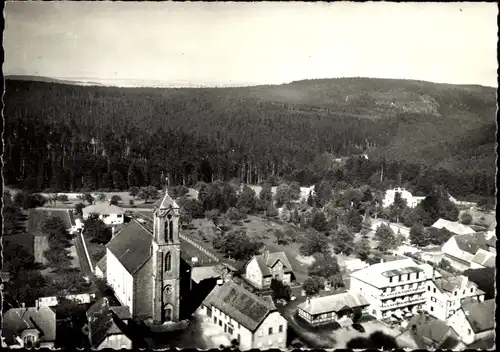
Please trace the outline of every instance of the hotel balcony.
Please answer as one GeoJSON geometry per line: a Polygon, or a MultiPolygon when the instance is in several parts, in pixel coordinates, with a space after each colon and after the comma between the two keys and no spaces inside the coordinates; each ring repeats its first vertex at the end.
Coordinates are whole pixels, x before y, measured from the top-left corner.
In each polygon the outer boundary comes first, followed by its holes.
{"type": "Polygon", "coordinates": [[[401,290],[397,290],[393,292],[385,292],[380,295],[380,299],[385,299],[412,294],[422,293],[426,291],[426,289],[425,285],[419,285],[419,286],[411,288],[401,290]]]}
{"type": "Polygon", "coordinates": [[[409,305],[424,303],[426,301],[426,297],[418,296],[420,297],[416,297],[396,302],[391,303],[387,303],[380,306],[380,309],[383,310],[388,309],[392,309],[402,307],[409,305]]]}

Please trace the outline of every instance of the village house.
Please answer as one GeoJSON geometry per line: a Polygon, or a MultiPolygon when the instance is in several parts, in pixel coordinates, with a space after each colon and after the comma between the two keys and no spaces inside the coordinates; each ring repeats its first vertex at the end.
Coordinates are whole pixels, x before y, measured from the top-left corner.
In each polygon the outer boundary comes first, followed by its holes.
{"type": "Polygon", "coordinates": [[[285,349],[287,340],[287,321],[277,310],[270,296],[260,297],[250,292],[241,286],[236,284],[231,279],[224,283],[216,286],[204,300],[197,313],[226,334],[229,339],[239,341],[238,349],[243,350],[247,350],[255,348],[262,349],[285,349]]]}
{"type": "Polygon", "coordinates": [[[347,317],[351,318],[355,313],[362,314],[367,312],[367,308],[370,304],[366,298],[359,294],[346,292],[338,294],[325,296],[321,297],[309,298],[298,306],[297,314],[310,325],[315,326],[326,324],[339,321],[342,317],[347,317]]]}
{"type": "Polygon", "coordinates": [[[381,205],[385,208],[390,207],[394,202],[396,194],[399,193],[402,199],[406,201],[407,206],[411,208],[415,208],[425,197],[421,197],[413,196],[409,191],[404,188],[396,188],[392,189],[388,189],[385,194],[384,198],[381,205]]]}
{"type": "Polygon", "coordinates": [[[469,234],[457,235],[450,238],[441,248],[444,257],[454,269],[462,272],[469,269],[495,267],[496,253],[496,236],[482,232],[469,234]]]}
{"type": "Polygon", "coordinates": [[[388,318],[394,315],[399,316],[407,315],[423,308],[426,301],[426,297],[425,293],[428,284],[431,280],[441,276],[428,264],[418,264],[410,259],[402,259],[388,262],[382,262],[354,272],[350,273],[350,286],[349,291],[352,293],[361,294],[370,301],[370,306],[368,309],[369,314],[379,319],[388,318]]]}
{"type": "Polygon", "coordinates": [[[280,281],[284,284],[289,285],[295,277],[290,263],[285,253],[286,252],[280,252],[270,253],[266,250],[263,254],[255,256],[247,263],[245,270],[245,278],[250,284],[258,289],[266,289],[270,287],[272,278],[280,281]]]}
{"type": "Polygon", "coordinates": [[[130,312],[127,307],[119,306],[110,306],[107,298],[101,298],[92,305],[86,313],[88,324],[87,323],[89,342],[93,349],[99,350],[107,348],[116,349],[128,349],[132,348],[132,342],[125,332],[131,318],[130,312]]]}
{"type": "Polygon", "coordinates": [[[85,220],[92,214],[98,214],[99,219],[103,221],[107,225],[118,225],[124,223],[124,215],[125,213],[122,208],[111,204],[105,203],[99,203],[101,204],[96,204],[88,206],[82,209],[83,219],[85,220]]]}
{"type": "Polygon", "coordinates": [[[51,308],[43,306],[31,307],[25,308],[23,303],[21,308],[12,308],[8,310],[3,314],[1,335],[2,333],[2,347],[13,348],[28,348],[37,347],[50,349],[54,347],[54,343],[56,339],[56,314],[51,308]]]}
{"type": "Polygon", "coordinates": [[[67,231],[71,233],[76,233],[78,230],[78,226],[72,213],[70,210],[35,209],[31,209],[29,213],[27,229],[29,234],[34,237],[34,255],[36,263],[46,264],[47,262],[44,253],[49,248],[48,237],[42,230],[43,225],[48,218],[56,218],[60,219],[67,231]]]}
{"type": "Polygon", "coordinates": [[[466,225],[462,224],[458,222],[455,222],[444,219],[438,219],[431,227],[433,228],[440,229],[444,228],[456,235],[471,234],[476,232],[470,227],[466,225]]]}
{"type": "Polygon", "coordinates": [[[446,321],[460,336],[464,344],[470,345],[480,340],[494,340],[495,330],[495,307],[496,309],[495,298],[481,302],[466,302],[446,321]]]}
{"type": "Polygon", "coordinates": [[[408,324],[408,328],[395,338],[399,347],[413,350],[422,349],[427,350],[434,349],[438,349],[447,350],[445,349],[458,350],[463,349],[464,345],[460,340],[460,338],[455,330],[443,321],[432,318],[421,312],[411,318],[408,324]]]}
{"type": "Polygon", "coordinates": [[[431,281],[428,283],[426,292],[427,300],[424,309],[431,315],[443,321],[447,319],[454,314],[456,310],[460,309],[461,305],[464,300],[469,299],[476,301],[484,301],[484,297],[485,293],[478,288],[476,284],[468,280],[467,276],[460,275],[456,276],[442,277],[431,281]]]}

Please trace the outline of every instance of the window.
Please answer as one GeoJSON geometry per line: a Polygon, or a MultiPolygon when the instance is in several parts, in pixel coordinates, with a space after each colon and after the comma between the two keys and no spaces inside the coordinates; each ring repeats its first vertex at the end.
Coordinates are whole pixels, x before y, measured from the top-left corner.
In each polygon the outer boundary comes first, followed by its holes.
{"type": "Polygon", "coordinates": [[[463,289],[463,295],[467,294],[466,293],[465,289],[464,291],[463,289]]]}
{"type": "Polygon", "coordinates": [[[237,327],[238,325],[238,329],[240,329],[240,324],[238,323],[237,327]]]}
{"type": "Polygon", "coordinates": [[[240,341],[240,334],[237,335],[237,340],[240,341]]]}
{"type": "Polygon", "coordinates": [[[269,335],[272,335],[273,333],[273,329],[271,326],[268,331],[269,335]]]}
{"type": "Polygon", "coordinates": [[[227,326],[228,325],[224,324],[224,331],[226,334],[227,330],[227,326]]]}
{"type": "Polygon", "coordinates": [[[390,283],[394,282],[393,281],[393,277],[390,277],[389,280],[390,283]]]}
{"type": "Polygon", "coordinates": [[[435,297],[431,297],[431,302],[436,302],[436,298],[435,297]]]}
{"type": "Polygon", "coordinates": [[[117,218],[122,218],[122,214],[117,214],[117,218]]]}
{"type": "Polygon", "coordinates": [[[219,326],[222,327],[222,320],[219,320],[219,326]]]}
{"type": "Polygon", "coordinates": [[[399,275],[399,281],[403,281],[402,276],[403,275],[399,275]]]}
{"type": "Polygon", "coordinates": [[[171,219],[169,222],[169,241],[172,242],[173,242],[173,222],[171,219]]]}
{"type": "Polygon", "coordinates": [[[392,287],[391,290],[391,292],[395,292],[396,288],[394,287],[392,287]]]}
{"type": "Polygon", "coordinates": [[[471,335],[472,333],[471,329],[468,329],[467,333],[469,334],[467,335],[471,335]]]}
{"type": "MultiPolygon", "coordinates": [[[[280,325],[279,327],[279,331],[280,333],[283,332],[283,325],[280,325]]],[[[331,313],[330,314],[331,316],[331,313]]]]}
{"type": "Polygon", "coordinates": [[[233,328],[229,327],[228,327],[228,333],[232,335],[233,333],[233,328]]]}
{"type": "Polygon", "coordinates": [[[454,296],[457,296],[457,293],[459,292],[455,291],[454,294],[454,296]]]}
{"type": "Polygon", "coordinates": [[[169,236],[169,231],[168,222],[165,222],[164,225],[164,241],[167,242],[168,242],[169,236]]]}
{"type": "Polygon", "coordinates": [[[434,307],[432,305],[430,308],[431,313],[433,310],[434,312],[434,307]]]}
{"type": "Polygon", "coordinates": [[[171,271],[171,253],[169,252],[167,252],[165,256],[165,271],[167,272],[171,271]]]}
{"type": "Polygon", "coordinates": [[[214,323],[217,324],[217,317],[214,316],[214,323]]]}
{"type": "Polygon", "coordinates": [[[474,290],[473,286],[470,290],[470,291],[472,294],[474,290]]]}
{"type": "Polygon", "coordinates": [[[433,288],[433,293],[436,293],[436,288],[433,288]]]}

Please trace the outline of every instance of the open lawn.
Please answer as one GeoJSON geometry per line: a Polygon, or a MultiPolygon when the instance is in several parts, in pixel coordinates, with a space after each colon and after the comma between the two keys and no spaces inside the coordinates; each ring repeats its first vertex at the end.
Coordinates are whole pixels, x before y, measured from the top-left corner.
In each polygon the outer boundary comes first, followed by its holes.
{"type": "MultiPolygon", "coordinates": [[[[287,255],[294,270],[298,282],[303,282],[307,277],[307,268],[311,258],[301,256],[299,251],[300,245],[299,240],[301,236],[301,230],[293,227],[294,231],[290,231],[293,237],[288,237],[289,243],[285,245],[276,243],[276,238],[274,234],[275,229],[279,229],[286,233],[284,230],[287,225],[283,225],[277,222],[249,214],[247,219],[239,225],[232,225],[234,229],[244,229],[250,238],[263,242],[266,249],[271,252],[284,251],[287,255]]],[[[205,219],[196,219],[192,221],[193,229],[189,230],[184,230],[184,234],[188,237],[204,246],[208,249],[213,251],[211,243],[215,235],[215,227],[212,222],[205,219]]]]}

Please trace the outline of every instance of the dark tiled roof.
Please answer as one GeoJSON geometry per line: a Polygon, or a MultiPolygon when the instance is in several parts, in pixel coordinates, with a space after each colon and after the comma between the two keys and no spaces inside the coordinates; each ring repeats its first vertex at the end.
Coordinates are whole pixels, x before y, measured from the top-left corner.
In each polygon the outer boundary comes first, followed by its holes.
{"type": "Polygon", "coordinates": [[[487,242],[484,231],[479,233],[460,235],[455,235],[454,237],[457,244],[460,250],[467,252],[473,255],[481,248],[487,250],[487,242]]]}
{"type": "Polygon", "coordinates": [[[150,257],[152,253],[152,246],[153,238],[152,234],[148,231],[136,221],[133,220],[117,234],[112,239],[107,245],[107,247],[110,251],[125,268],[130,274],[134,274],[150,257]]]}
{"type": "Polygon", "coordinates": [[[132,319],[131,313],[129,308],[125,306],[111,306],[110,309],[119,319],[124,320],[132,319]]]}
{"type": "Polygon", "coordinates": [[[40,341],[45,342],[51,342],[55,341],[56,333],[56,314],[48,307],[43,306],[38,309],[33,307],[27,308],[13,308],[4,313],[3,317],[2,336],[4,337],[7,344],[13,344],[15,336],[19,336],[25,329],[37,329],[40,333],[40,341]]]}
{"type": "Polygon", "coordinates": [[[494,268],[496,264],[495,262],[496,260],[496,254],[486,251],[482,249],[479,249],[474,256],[471,261],[478,264],[484,266],[482,267],[487,267],[494,268]]]}
{"type": "Polygon", "coordinates": [[[483,302],[478,302],[470,303],[462,305],[462,309],[474,332],[477,333],[494,329],[495,323],[495,308],[496,304],[494,299],[490,299],[483,302]]]}
{"type": "Polygon", "coordinates": [[[220,310],[240,324],[254,333],[268,314],[276,309],[274,305],[250,292],[242,287],[229,280],[223,284],[214,288],[202,303],[206,306],[213,306],[220,310]]]}
{"type": "MultiPolygon", "coordinates": [[[[123,334],[122,330],[120,329],[115,320],[115,319],[120,317],[117,313],[115,318],[113,314],[116,310],[123,316],[123,308],[128,311],[127,307],[109,307],[109,304],[105,298],[101,298],[92,305],[87,312],[87,316],[89,323],[89,336],[92,347],[97,348],[107,336],[119,334],[123,334]]],[[[130,316],[129,314],[126,319],[130,316]]]]}
{"type": "Polygon", "coordinates": [[[255,257],[262,273],[264,277],[268,276],[272,276],[272,268],[278,260],[284,265],[283,269],[284,273],[292,273],[293,271],[290,263],[284,251],[280,252],[270,253],[266,254],[262,254],[255,257]]]}
{"type": "Polygon", "coordinates": [[[460,339],[457,333],[444,322],[424,315],[416,315],[410,319],[408,330],[402,333],[398,339],[398,341],[402,337],[409,338],[418,348],[423,349],[423,348],[427,349],[432,347],[442,349],[448,349],[456,347],[460,343],[460,339]]]}
{"type": "Polygon", "coordinates": [[[61,210],[39,209],[31,209],[29,213],[28,224],[28,232],[35,236],[43,236],[42,227],[45,220],[52,217],[56,217],[60,219],[64,224],[66,229],[68,230],[72,228],[72,225],[69,213],[69,210],[61,210]]]}

